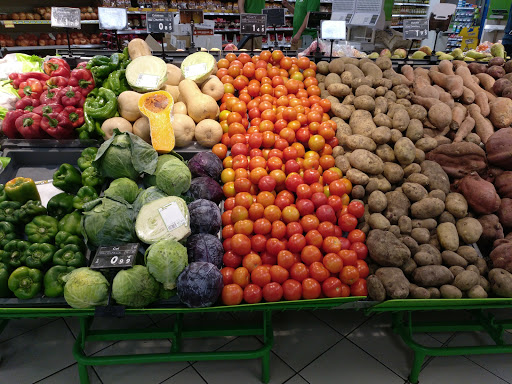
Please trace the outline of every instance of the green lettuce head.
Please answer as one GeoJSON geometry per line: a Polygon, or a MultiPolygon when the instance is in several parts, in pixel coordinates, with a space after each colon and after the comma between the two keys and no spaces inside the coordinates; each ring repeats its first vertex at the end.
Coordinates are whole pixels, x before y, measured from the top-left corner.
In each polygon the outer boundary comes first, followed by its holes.
{"type": "Polygon", "coordinates": [[[119,304],[131,307],[140,308],[144,307],[148,305],[159,298],[160,285],[148,271],[146,267],[140,265],[136,265],[132,268],[119,271],[115,277],[112,284],[112,296],[116,301],[119,304]]]}
{"type": "Polygon", "coordinates": [[[66,283],[64,287],[64,297],[66,301],[72,308],[81,309],[92,308],[101,305],[106,305],[108,301],[109,284],[107,280],[100,272],[94,271],[86,267],[76,269],[62,278],[66,283]]]}
{"type": "Polygon", "coordinates": [[[185,268],[188,264],[188,260],[187,249],[177,241],[169,239],[171,240],[162,240],[151,245],[147,250],[145,256],[146,265],[149,272],[157,281],[163,284],[164,289],[171,290],[175,288],[177,279],[179,275],[185,268]]]}

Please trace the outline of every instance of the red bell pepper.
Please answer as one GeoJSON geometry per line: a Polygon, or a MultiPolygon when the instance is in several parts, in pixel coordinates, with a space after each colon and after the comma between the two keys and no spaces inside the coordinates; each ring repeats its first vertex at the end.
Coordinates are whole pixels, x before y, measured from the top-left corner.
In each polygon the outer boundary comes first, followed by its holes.
{"type": "Polygon", "coordinates": [[[59,96],[60,102],[64,107],[69,106],[73,106],[78,107],[83,106],[84,98],[81,92],[80,87],[67,86],[60,91],[59,96]]]}
{"type": "Polygon", "coordinates": [[[63,139],[73,137],[74,129],[71,123],[64,114],[60,114],[54,112],[49,114],[45,113],[41,121],[41,128],[48,134],[52,137],[58,139],[63,139]]]}
{"type": "Polygon", "coordinates": [[[15,105],[15,108],[19,110],[23,110],[25,112],[33,112],[34,108],[40,105],[40,101],[36,99],[26,97],[22,99],[17,101],[15,105]]]}
{"type": "Polygon", "coordinates": [[[41,104],[56,104],[60,103],[61,93],[62,88],[56,88],[52,89],[49,89],[45,91],[41,94],[40,99],[41,104]]]}
{"type": "Polygon", "coordinates": [[[49,114],[54,112],[58,113],[62,112],[64,108],[62,105],[58,104],[50,104],[44,105],[46,104],[41,104],[41,105],[37,107],[32,111],[37,114],[42,115],[45,113],[49,114]]]}
{"type": "Polygon", "coordinates": [[[15,124],[16,120],[21,116],[25,114],[24,110],[18,109],[16,110],[8,111],[3,121],[2,128],[2,133],[10,139],[17,139],[22,138],[21,134],[18,131],[15,124]]]}
{"type": "Polygon", "coordinates": [[[39,99],[41,94],[43,93],[43,85],[40,80],[29,78],[24,82],[20,83],[20,87],[18,90],[18,94],[21,98],[26,97],[34,98],[35,99],[39,99]]]}
{"type": "Polygon", "coordinates": [[[12,80],[12,85],[15,89],[19,88],[21,83],[26,81],[30,78],[40,80],[45,82],[51,77],[47,75],[47,74],[39,72],[27,72],[23,73],[12,73],[9,75],[9,79],[12,80]]]}
{"type": "Polygon", "coordinates": [[[42,118],[41,116],[31,112],[23,115],[17,118],[15,123],[17,131],[26,139],[39,139],[47,137],[47,136],[40,126],[42,118]]]}
{"type": "Polygon", "coordinates": [[[86,68],[86,67],[88,63],[87,61],[83,61],[85,62],[81,62],[77,64],[76,69],[82,68],[86,68]]]}
{"type": "Polygon", "coordinates": [[[83,68],[78,68],[71,71],[70,77],[68,85],[75,87],[79,87],[83,96],[86,97],[91,90],[95,88],[95,83],[90,70],[83,68]]]}
{"type": "Polygon", "coordinates": [[[76,108],[72,106],[68,106],[64,108],[60,115],[64,115],[68,120],[72,126],[73,128],[77,128],[83,125],[84,123],[84,116],[83,109],[81,108],[76,108]]]}
{"type": "Polygon", "coordinates": [[[47,75],[54,76],[62,76],[68,78],[70,74],[70,68],[68,63],[64,59],[58,58],[52,58],[44,62],[43,67],[44,71],[47,75]]]}
{"type": "Polygon", "coordinates": [[[48,86],[48,88],[60,88],[64,87],[68,85],[68,78],[66,78],[62,76],[53,76],[46,82],[48,86]]]}

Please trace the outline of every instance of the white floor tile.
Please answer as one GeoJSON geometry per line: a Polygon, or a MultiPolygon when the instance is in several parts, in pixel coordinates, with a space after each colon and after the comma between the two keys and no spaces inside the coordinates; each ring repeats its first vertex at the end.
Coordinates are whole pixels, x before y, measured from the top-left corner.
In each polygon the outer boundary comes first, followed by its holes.
{"type": "MultiPolygon", "coordinates": [[[[74,365],[52,375],[34,384],[64,384],[79,383],[79,377],[77,364],[74,365]]],[[[89,376],[90,384],[102,384],[92,367],[88,367],[88,372],[89,376]]]]}
{"type": "Polygon", "coordinates": [[[393,384],[403,384],[404,380],[382,365],[377,361],[358,348],[345,338],[299,373],[311,384],[329,384],[341,382],[366,383],[393,384]]]}
{"type": "Polygon", "coordinates": [[[296,371],[300,370],[340,340],[342,336],[316,317],[311,312],[291,311],[277,313],[273,316],[274,342],[273,351],[291,367],[296,371]]]}
{"type": "Polygon", "coordinates": [[[207,384],[196,371],[192,367],[188,367],[165,381],[161,384],[207,384]]]}
{"type": "Polygon", "coordinates": [[[369,316],[365,315],[363,311],[349,310],[341,310],[334,309],[330,310],[318,310],[313,312],[313,315],[324,321],[344,336],[348,334],[365,322],[369,320],[369,316]]]}
{"type": "Polygon", "coordinates": [[[308,384],[308,382],[298,374],[297,374],[294,376],[289,380],[284,383],[285,384],[308,384]]]}
{"type": "MultiPolygon", "coordinates": [[[[420,372],[419,381],[422,384],[437,384],[441,383],[460,384],[476,383],[495,384],[506,384],[507,382],[488,372],[469,360],[462,356],[444,356],[442,357],[436,357],[420,372]]],[[[510,367],[510,359],[508,363],[510,367]]]]}
{"type": "MultiPolygon", "coordinates": [[[[228,383],[261,384],[261,359],[254,359],[252,360],[224,361],[204,361],[198,362],[193,366],[207,382],[209,384],[224,384],[228,383]]],[[[283,383],[296,373],[276,356],[272,353],[270,359],[270,383],[283,383]]],[[[256,349],[263,345],[254,337],[240,337],[220,349],[222,351],[256,349]]]]}
{"type": "Polygon", "coordinates": [[[74,339],[61,318],[52,322],[4,342],[0,346],[0,353],[2,356],[2,360],[0,368],[0,383],[12,383],[14,377],[16,384],[32,383],[48,376],[62,369],[71,365],[75,362],[72,354],[72,350],[74,339]]]}
{"type": "Polygon", "coordinates": [[[12,338],[20,335],[29,331],[37,328],[54,321],[58,319],[54,318],[44,318],[34,319],[24,318],[22,319],[14,319],[9,321],[6,327],[0,335],[0,343],[12,338]]]}
{"type": "MultiPolygon", "coordinates": [[[[391,328],[391,319],[389,314],[381,314],[374,317],[350,334],[347,338],[373,356],[386,366],[405,379],[408,377],[413,361],[414,355],[412,350],[402,341],[400,337],[393,332],[391,328]]],[[[413,338],[421,344],[434,347],[441,346],[440,342],[425,334],[418,334],[413,338]]]]}
{"type": "MultiPolygon", "coordinates": [[[[138,384],[142,383],[147,384],[160,383],[189,365],[185,362],[171,362],[167,363],[141,364],[102,366],[96,366],[95,368],[100,378],[104,384],[116,384],[120,383],[127,384],[138,384]]],[[[126,355],[156,353],[165,353],[170,351],[171,343],[167,340],[140,340],[138,341],[124,341],[116,343],[94,355],[95,356],[126,355]]]]}

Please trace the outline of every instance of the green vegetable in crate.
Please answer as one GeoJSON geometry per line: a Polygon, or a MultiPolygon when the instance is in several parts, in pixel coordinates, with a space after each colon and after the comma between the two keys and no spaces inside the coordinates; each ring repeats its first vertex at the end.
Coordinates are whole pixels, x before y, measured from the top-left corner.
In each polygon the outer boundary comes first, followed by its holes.
{"type": "Polygon", "coordinates": [[[82,185],[92,187],[97,189],[101,188],[104,182],[104,179],[100,172],[95,166],[91,166],[84,170],[82,174],[82,185]]]}
{"type": "Polygon", "coordinates": [[[0,221],[4,221],[13,223],[15,224],[19,222],[18,210],[21,208],[22,204],[16,201],[5,201],[0,203],[0,221]]]}
{"type": "Polygon", "coordinates": [[[112,90],[118,96],[123,92],[131,89],[126,79],[125,73],[126,71],[125,69],[121,69],[110,73],[107,79],[103,82],[102,87],[112,90]]]}
{"type": "Polygon", "coordinates": [[[83,267],[86,263],[85,255],[81,251],[80,247],[74,244],[68,244],[63,247],[56,252],[53,256],[53,264],[56,265],[68,266],[77,267],[83,267]]]}
{"type": "Polygon", "coordinates": [[[147,268],[141,265],[135,265],[134,267],[126,270],[122,270],[117,273],[112,284],[112,296],[118,304],[138,308],[144,307],[157,300],[160,289],[160,285],[147,270],[147,268]]]}
{"type": "Polygon", "coordinates": [[[85,204],[98,198],[98,195],[93,187],[89,186],[82,186],[84,187],[80,188],[76,195],[73,199],[73,208],[80,210],[82,210],[84,205],[85,204]]]}
{"type": "Polygon", "coordinates": [[[31,268],[37,268],[41,269],[50,262],[51,262],[56,249],[54,245],[47,243],[35,243],[30,246],[25,252],[25,265],[31,268]]]}
{"type": "Polygon", "coordinates": [[[21,240],[12,240],[6,244],[3,251],[0,252],[2,262],[10,267],[15,268],[19,267],[25,264],[26,256],[25,251],[29,248],[31,244],[29,242],[21,240]]]}
{"type": "Polygon", "coordinates": [[[17,212],[18,218],[21,223],[25,224],[31,221],[35,217],[41,215],[47,215],[47,209],[42,205],[40,201],[28,200],[17,212]]]}
{"type": "Polygon", "coordinates": [[[157,187],[169,195],[179,196],[184,193],[190,188],[191,182],[191,173],[187,165],[178,159],[174,159],[166,162],[156,174],[156,183],[157,187]]]}
{"type": "Polygon", "coordinates": [[[58,230],[68,232],[74,235],[81,235],[81,222],[82,216],[79,212],[75,211],[66,215],[59,221],[58,226],[58,230]]]}
{"type": "Polygon", "coordinates": [[[9,290],[8,283],[9,275],[10,275],[8,266],[4,263],[0,263],[0,298],[4,298],[12,296],[11,295],[11,291],[9,290]]]}
{"type": "Polygon", "coordinates": [[[7,195],[5,191],[5,186],[2,184],[0,184],[0,202],[7,201],[8,199],[7,195]]]}
{"type": "Polygon", "coordinates": [[[36,296],[40,291],[42,286],[43,276],[42,272],[37,269],[31,269],[25,266],[22,266],[13,271],[8,280],[8,286],[11,291],[20,299],[30,299],[36,296]]]}
{"type": "Polygon", "coordinates": [[[136,213],[139,212],[143,205],[148,204],[149,202],[168,196],[164,192],[160,190],[156,187],[150,187],[140,192],[133,204],[133,208],[136,213]]]}
{"type": "Polygon", "coordinates": [[[67,163],[63,163],[59,168],[53,175],[53,185],[57,188],[69,193],[74,194],[79,190],[82,185],[82,177],[80,173],[73,165],[67,163]]]}
{"type": "Polygon", "coordinates": [[[0,248],[2,248],[3,249],[8,242],[17,238],[18,237],[15,226],[11,223],[9,222],[1,221],[0,224],[0,248]]]}
{"type": "Polygon", "coordinates": [[[109,118],[114,117],[117,112],[117,99],[116,95],[112,90],[105,88],[101,87],[100,89],[96,88],[90,92],[85,102],[84,107],[84,112],[90,117],[94,119],[100,119],[105,120],[109,118]]]}
{"type": "Polygon", "coordinates": [[[66,301],[72,308],[81,309],[90,308],[101,305],[106,305],[108,301],[109,285],[108,281],[100,272],[94,271],[86,267],[81,267],[62,277],[65,283],[64,290],[64,297],[66,301]]]}
{"type": "Polygon", "coordinates": [[[188,264],[187,248],[175,240],[170,239],[160,241],[153,244],[148,248],[145,254],[145,263],[150,274],[159,282],[163,284],[164,289],[169,290],[176,288],[176,282],[179,275],[185,268],[188,264]]]}
{"type": "Polygon", "coordinates": [[[86,66],[86,69],[92,69],[93,67],[100,66],[108,65],[111,63],[110,58],[102,55],[97,55],[92,57],[89,61],[86,66]]]}
{"type": "Polygon", "coordinates": [[[101,125],[99,121],[96,121],[86,113],[84,111],[84,125],[75,130],[79,133],[79,140],[85,140],[90,139],[94,137],[102,137],[106,135],[101,128],[101,125]]]}
{"type": "Polygon", "coordinates": [[[63,192],[52,197],[49,201],[47,205],[48,216],[49,215],[58,219],[59,220],[67,214],[74,211],[73,202],[74,196],[70,194],[63,192]]]}
{"type": "Polygon", "coordinates": [[[98,150],[98,148],[94,147],[88,147],[81,152],[81,157],[77,160],[77,164],[81,171],[83,171],[87,168],[91,166],[97,154],[98,150]]]}
{"type": "Polygon", "coordinates": [[[128,178],[121,178],[112,181],[108,189],[104,191],[104,195],[113,199],[120,198],[131,204],[135,201],[140,191],[138,185],[132,180],[128,178]]]}
{"type": "Polygon", "coordinates": [[[53,266],[48,270],[44,276],[44,295],[48,297],[59,297],[63,296],[64,292],[64,287],[65,283],[63,277],[72,272],[75,268],[74,267],[58,266],[53,266]]]}
{"type": "Polygon", "coordinates": [[[56,236],[55,239],[56,247],[61,248],[69,244],[77,245],[83,252],[86,249],[85,244],[81,236],[74,235],[70,233],[63,231],[59,231],[56,236]]]}
{"type": "Polygon", "coordinates": [[[167,162],[176,160],[177,159],[184,161],[182,157],[178,154],[173,151],[171,154],[166,154],[158,156],[158,158],[156,168],[154,173],[145,175],[143,181],[145,186],[148,187],[152,186],[156,186],[156,175],[167,162]]]}
{"type": "Polygon", "coordinates": [[[40,200],[40,196],[34,181],[31,178],[17,177],[5,183],[5,192],[8,198],[11,200],[19,202],[23,204],[29,200],[40,200]]]}
{"type": "Polygon", "coordinates": [[[33,243],[40,243],[53,242],[58,231],[58,221],[54,217],[43,215],[35,218],[29,223],[25,227],[25,233],[29,241],[33,243]]]}

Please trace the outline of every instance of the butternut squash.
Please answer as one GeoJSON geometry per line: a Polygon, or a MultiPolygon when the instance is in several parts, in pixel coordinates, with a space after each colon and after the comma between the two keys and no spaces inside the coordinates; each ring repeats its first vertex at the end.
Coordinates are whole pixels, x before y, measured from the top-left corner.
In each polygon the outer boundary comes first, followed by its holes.
{"type": "Polygon", "coordinates": [[[131,61],[138,57],[143,56],[151,56],[152,54],[151,48],[149,46],[145,41],[139,38],[134,38],[136,39],[131,40],[128,45],[128,50],[131,61]]]}
{"type": "Polygon", "coordinates": [[[169,93],[173,98],[173,99],[175,102],[180,101],[180,92],[178,86],[164,85],[165,86],[161,89],[169,93]]]}
{"type": "Polygon", "coordinates": [[[198,123],[206,119],[215,119],[219,113],[219,108],[216,101],[211,96],[205,95],[201,92],[198,86],[194,81],[187,79],[180,82],[179,87],[180,95],[187,107],[188,115],[197,123],[198,123]]]}
{"type": "Polygon", "coordinates": [[[132,91],[126,91],[121,93],[118,97],[119,114],[128,121],[133,122],[140,118],[141,114],[138,106],[138,102],[142,94],[132,91]]]}
{"type": "Polygon", "coordinates": [[[181,102],[174,103],[173,114],[180,114],[187,115],[187,108],[185,104],[185,103],[180,101],[181,102]]]}
{"type": "Polygon", "coordinates": [[[210,119],[206,119],[201,121],[196,125],[195,132],[195,137],[199,144],[205,147],[210,148],[221,141],[223,130],[221,126],[217,121],[210,119]]]}
{"type": "Polygon", "coordinates": [[[149,144],[151,144],[151,138],[149,120],[146,116],[142,116],[134,122],[133,127],[133,134],[134,134],[140,137],[144,140],[149,144]]]}
{"type": "Polygon", "coordinates": [[[113,135],[114,130],[117,129],[121,132],[128,132],[132,133],[133,129],[131,123],[125,119],[121,117],[114,117],[106,120],[102,123],[101,128],[105,133],[105,138],[110,139],[113,135]]]}
{"type": "Polygon", "coordinates": [[[174,149],[175,143],[175,138],[173,129],[170,118],[170,113],[174,103],[172,96],[168,92],[162,91],[157,91],[143,94],[139,100],[139,108],[142,114],[146,116],[149,119],[151,140],[153,148],[159,153],[169,153],[174,149]]]}
{"type": "Polygon", "coordinates": [[[177,86],[179,85],[180,81],[184,79],[183,75],[180,68],[172,64],[166,64],[167,68],[167,79],[165,83],[166,85],[177,86]]]}
{"type": "Polygon", "coordinates": [[[172,121],[174,132],[175,133],[176,147],[183,147],[187,146],[191,144],[194,138],[195,130],[196,125],[192,118],[185,114],[175,114],[172,121]]]}
{"type": "Polygon", "coordinates": [[[214,75],[209,77],[205,83],[204,82],[201,88],[202,93],[210,96],[217,101],[218,101],[223,98],[224,92],[224,86],[220,79],[216,76],[214,75]]]}

